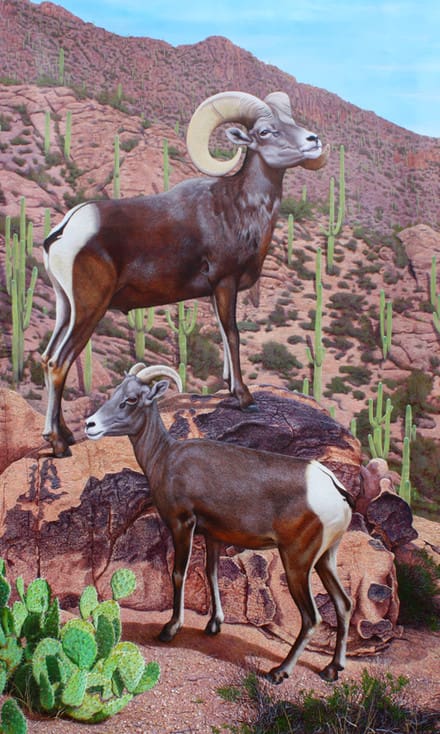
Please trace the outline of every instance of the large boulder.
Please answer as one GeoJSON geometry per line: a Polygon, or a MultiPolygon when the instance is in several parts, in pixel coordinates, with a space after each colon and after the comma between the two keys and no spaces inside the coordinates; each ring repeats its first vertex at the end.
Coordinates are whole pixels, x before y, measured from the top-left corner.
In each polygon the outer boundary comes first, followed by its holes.
{"type": "MultiPolygon", "coordinates": [[[[116,568],[130,565],[138,579],[137,591],[124,603],[138,610],[164,610],[171,607],[172,589],[170,577],[173,560],[171,537],[154,509],[147,481],[137,466],[129,440],[125,438],[105,438],[98,442],[84,441],[72,447],[72,456],[64,459],[53,458],[47,450],[37,450],[11,463],[0,476],[0,492],[2,499],[2,522],[0,534],[0,553],[7,561],[11,577],[22,575],[27,582],[39,575],[46,577],[65,608],[74,607],[85,584],[95,583],[103,595],[108,593],[109,578],[116,568]]],[[[361,499],[360,473],[361,455],[358,441],[311,399],[279,388],[263,387],[254,392],[259,413],[246,414],[237,409],[236,400],[224,395],[206,396],[178,395],[163,400],[160,407],[163,419],[171,434],[181,440],[191,437],[206,437],[291,455],[319,459],[335,471],[355,499],[361,499]]],[[[351,647],[363,651],[376,648],[395,635],[398,606],[396,581],[392,554],[379,539],[370,537],[363,516],[355,514],[352,530],[345,535],[340,547],[338,564],[341,580],[355,601],[351,630],[351,647]]],[[[258,553],[224,546],[220,562],[220,585],[227,622],[247,622],[288,634],[297,613],[287,588],[285,573],[276,550],[258,553]]],[[[209,591],[204,569],[205,550],[202,538],[196,538],[187,580],[186,607],[207,614],[209,607],[209,591]]],[[[335,625],[334,609],[317,577],[313,582],[314,593],[324,621],[323,646],[335,625]]],[[[34,445],[42,445],[39,435],[34,445]]]]}

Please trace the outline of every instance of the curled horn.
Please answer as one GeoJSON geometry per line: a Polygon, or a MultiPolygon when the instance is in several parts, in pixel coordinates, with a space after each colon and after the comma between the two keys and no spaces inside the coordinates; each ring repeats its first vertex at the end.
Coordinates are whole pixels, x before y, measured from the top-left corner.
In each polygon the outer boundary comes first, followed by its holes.
{"type": "Polygon", "coordinates": [[[129,375],[135,375],[142,383],[146,384],[150,383],[153,379],[161,377],[168,377],[176,383],[179,392],[183,392],[183,387],[181,379],[178,373],[171,367],[164,365],[155,365],[147,367],[141,363],[137,363],[129,370],[129,375]]]}
{"type": "Polygon", "coordinates": [[[209,140],[211,135],[217,127],[223,123],[230,122],[240,123],[250,129],[259,116],[272,116],[272,112],[267,104],[251,94],[234,91],[216,94],[210,97],[200,104],[194,113],[189,124],[187,134],[187,146],[190,157],[200,171],[209,175],[223,176],[229,173],[237,164],[241,156],[240,149],[229,161],[219,161],[212,157],[209,151],[209,140]]]}

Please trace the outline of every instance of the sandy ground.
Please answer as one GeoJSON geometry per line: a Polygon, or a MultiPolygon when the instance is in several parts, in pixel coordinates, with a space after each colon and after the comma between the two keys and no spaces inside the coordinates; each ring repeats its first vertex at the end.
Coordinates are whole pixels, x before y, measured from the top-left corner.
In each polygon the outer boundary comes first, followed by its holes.
{"type": "MultiPolygon", "coordinates": [[[[246,701],[235,703],[224,701],[217,692],[221,686],[238,685],[249,671],[265,672],[280,661],[288,651],[287,644],[250,625],[224,625],[221,634],[211,639],[202,633],[208,618],[187,611],[185,627],[170,645],[157,641],[157,635],[170,613],[138,613],[124,611],[124,638],[140,644],[146,661],[157,660],[162,670],[159,684],[149,692],[135,698],[121,713],[101,724],[87,725],[69,720],[40,718],[29,719],[28,734],[212,734],[216,727],[219,732],[230,731],[229,727],[252,719],[252,713],[246,701]]],[[[346,669],[339,680],[358,678],[365,667],[375,674],[390,671],[394,676],[403,675],[409,677],[408,694],[416,702],[440,713],[440,634],[406,630],[401,638],[392,642],[386,650],[373,657],[349,657],[346,669]]],[[[327,655],[306,650],[291,677],[280,686],[274,687],[266,684],[272,695],[287,699],[303,689],[313,689],[317,693],[329,693],[332,688],[318,677],[317,672],[326,665],[329,659],[327,655]]]]}

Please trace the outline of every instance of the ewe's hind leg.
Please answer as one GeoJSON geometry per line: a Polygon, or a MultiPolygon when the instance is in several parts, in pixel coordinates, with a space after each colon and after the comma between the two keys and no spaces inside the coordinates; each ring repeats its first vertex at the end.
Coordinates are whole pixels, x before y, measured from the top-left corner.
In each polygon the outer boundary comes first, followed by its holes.
{"type": "Polygon", "coordinates": [[[294,550],[280,548],[280,554],[286,573],[290,592],[301,614],[302,623],[298,637],[282,664],[274,668],[266,676],[272,682],[278,684],[290,675],[299,657],[304,649],[316,626],[320,623],[321,619],[311,592],[310,583],[311,568],[301,564],[295,548],[294,550]]]}
{"type": "Polygon", "coordinates": [[[336,562],[336,555],[338,542],[329,549],[322,556],[315,565],[316,570],[323,584],[330,596],[334,604],[337,617],[337,636],[335,650],[333,658],[330,664],[326,666],[320,674],[322,678],[328,681],[335,681],[338,677],[338,672],[344,669],[345,665],[347,641],[351,611],[351,602],[341,584],[337,575],[336,562]]]}
{"type": "Polygon", "coordinates": [[[206,571],[211,593],[212,611],[211,617],[205,629],[206,634],[213,635],[218,634],[221,629],[221,625],[224,620],[224,614],[222,608],[218,585],[218,563],[221,544],[210,538],[205,538],[206,550],[206,571]]]}

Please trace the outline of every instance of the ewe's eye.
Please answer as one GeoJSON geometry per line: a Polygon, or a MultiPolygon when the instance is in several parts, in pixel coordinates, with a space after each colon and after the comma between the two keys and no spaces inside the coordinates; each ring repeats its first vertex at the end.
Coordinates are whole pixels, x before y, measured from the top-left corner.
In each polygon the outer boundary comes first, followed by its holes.
{"type": "Polygon", "coordinates": [[[272,131],[268,129],[264,129],[260,131],[260,137],[268,137],[272,132],[272,131]]]}
{"type": "Polygon", "coordinates": [[[131,398],[127,398],[119,404],[119,408],[122,410],[127,406],[125,405],[132,406],[133,406],[137,404],[137,398],[133,397],[131,398]]]}

